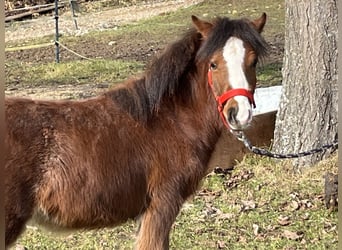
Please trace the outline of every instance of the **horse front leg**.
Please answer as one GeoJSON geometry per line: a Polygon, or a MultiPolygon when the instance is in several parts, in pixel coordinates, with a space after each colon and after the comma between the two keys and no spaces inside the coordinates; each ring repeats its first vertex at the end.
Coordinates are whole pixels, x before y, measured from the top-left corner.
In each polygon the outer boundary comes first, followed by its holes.
{"type": "Polygon", "coordinates": [[[140,223],[140,226],[137,239],[135,246],[135,250],[164,250],[169,249],[169,235],[173,224],[177,216],[181,206],[183,202],[183,200],[179,194],[175,195],[171,195],[165,192],[165,193],[157,189],[158,195],[153,195],[150,203],[148,207],[142,216],[140,223]]]}
{"type": "Polygon", "coordinates": [[[14,244],[16,240],[24,230],[26,223],[32,216],[34,208],[34,204],[32,194],[29,188],[21,187],[16,187],[17,183],[13,181],[5,188],[5,246],[8,247],[13,244],[14,244]]]}

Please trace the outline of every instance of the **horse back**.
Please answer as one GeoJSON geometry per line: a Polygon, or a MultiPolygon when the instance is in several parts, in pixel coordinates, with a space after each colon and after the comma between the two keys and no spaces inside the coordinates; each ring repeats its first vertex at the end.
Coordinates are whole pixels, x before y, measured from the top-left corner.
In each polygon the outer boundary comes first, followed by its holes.
{"type": "Polygon", "coordinates": [[[34,209],[31,213],[35,213],[40,222],[46,222],[55,224],[59,226],[74,228],[91,227],[115,225],[135,216],[142,212],[146,203],[147,178],[146,161],[141,150],[134,148],[133,136],[129,136],[128,128],[134,124],[133,120],[118,110],[112,101],[100,97],[83,101],[36,101],[28,99],[14,98],[6,99],[5,121],[6,125],[6,163],[5,167],[6,183],[6,192],[13,192],[5,197],[12,197],[25,203],[29,199],[34,209]]]}

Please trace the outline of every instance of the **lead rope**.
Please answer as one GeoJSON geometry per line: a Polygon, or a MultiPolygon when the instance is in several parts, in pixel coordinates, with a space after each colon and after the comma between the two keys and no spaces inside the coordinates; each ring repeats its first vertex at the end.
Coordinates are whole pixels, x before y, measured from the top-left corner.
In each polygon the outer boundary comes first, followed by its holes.
{"type": "Polygon", "coordinates": [[[213,85],[212,76],[212,72],[209,65],[208,76],[208,83],[213,93],[218,104],[218,110],[222,120],[224,124],[230,131],[234,135],[235,135],[238,140],[244,143],[245,147],[249,149],[252,152],[258,155],[281,159],[290,158],[297,158],[310,155],[321,152],[323,152],[331,148],[333,153],[338,147],[338,142],[336,138],[332,144],[324,145],[319,148],[312,149],[307,151],[296,153],[283,154],[273,153],[268,150],[260,148],[253,146],[242,131],[235,131],[230,129],[228,123],[225,118],[223,114],[223,105],[231,98],[235,96],[240,95],[247,97],[249,101],[254,108],[256,107],[254,100],[253,93],[245,89],[232,89],[226,92],[219,96],[215,94],[215,91],[213,85]]]}
{"type": "Polygon", "coordinates": [[[231,133],[240,141],[244,143],[245,147],[249,149],[252,152],[258,155],[265,156],[273,158],[281,159],[296,158],[311,155],[316,153],[323,152],[331,148],[333,153],[337,148],[338,150],[338,140],[336,139],[330,144],[324,145],[319,148],[312,149],[307,151],[297,153],[281,154],[271,152],[268,150],[256,147],[252,145],[243,132],[244,131],[235,131],[231,130],[231,133]]]}

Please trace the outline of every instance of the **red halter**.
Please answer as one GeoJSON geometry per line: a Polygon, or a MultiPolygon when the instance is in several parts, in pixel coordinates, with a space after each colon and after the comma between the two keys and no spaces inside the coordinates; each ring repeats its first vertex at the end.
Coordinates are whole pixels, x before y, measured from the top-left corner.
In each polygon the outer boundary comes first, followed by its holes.
{"type": "Polygon", "coordinates": [[[212,72],[209,68],[208,75],[208,83],[212,90],[215,96],[215,98],[218,104],[218,110],[220,114],[222,120],[226,127],[229,128],[229,126],[223,114],[223,108],[225,103],[230,99],[236,96],[243,96],[247,97],[249,101],[253,106],[254,109],[256,107],[253,94],[251,91],[242,88],[232,89],[225,92],[221,95],[220,96],[216,95],[214,90],[212,78],[212,72]]]}

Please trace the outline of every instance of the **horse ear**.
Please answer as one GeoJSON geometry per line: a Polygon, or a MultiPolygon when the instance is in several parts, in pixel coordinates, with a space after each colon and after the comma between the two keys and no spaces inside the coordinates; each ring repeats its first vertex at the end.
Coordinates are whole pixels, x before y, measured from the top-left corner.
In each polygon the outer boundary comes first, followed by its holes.
{"type": "Polygon", "coordinates": [[[259,18],[254,20],[253,22],[252,20],[252,24],[256,29],[260,34],[263,30],[264,26],[266,22],[266,13],[263,13],[259,18]]]}
{"type": "Polygon", "coordinates": [[[206,38],[213,25],[213,24],[210,23],[202,20],[197,17],[193,15],[191,16],[192,20],[192,21],[198,32],[201,33],[204,38],[206,38]]]}

